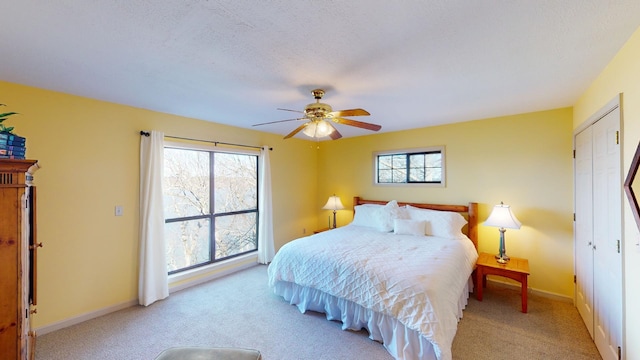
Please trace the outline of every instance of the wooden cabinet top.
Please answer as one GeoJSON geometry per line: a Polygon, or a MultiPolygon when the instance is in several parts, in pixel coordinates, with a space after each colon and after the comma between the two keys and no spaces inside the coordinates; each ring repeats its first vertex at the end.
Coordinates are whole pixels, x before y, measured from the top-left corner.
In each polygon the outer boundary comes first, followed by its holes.
{"type": "Polygon", "coordinates": [[[37,164],[37,160],[19,159],[0,159],[0,187],[21,187],[26,185],[26,173],[31,167],[37,164]]]}
{"type": "Polygon", "coordinates": [[[0,159],[0,171],[5,172],[25,172],[33,165],[38,162],[36,160],[24,159],[0,159]]]}

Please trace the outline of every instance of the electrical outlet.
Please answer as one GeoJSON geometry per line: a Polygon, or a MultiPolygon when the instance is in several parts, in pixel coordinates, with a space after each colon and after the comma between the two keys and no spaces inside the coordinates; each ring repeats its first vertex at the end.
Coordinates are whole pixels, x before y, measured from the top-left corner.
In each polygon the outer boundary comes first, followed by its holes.
{"type": "Polygon", "coordinates": [[[115,206],[115,216],[123,216],[123,206],[115,206]]]}

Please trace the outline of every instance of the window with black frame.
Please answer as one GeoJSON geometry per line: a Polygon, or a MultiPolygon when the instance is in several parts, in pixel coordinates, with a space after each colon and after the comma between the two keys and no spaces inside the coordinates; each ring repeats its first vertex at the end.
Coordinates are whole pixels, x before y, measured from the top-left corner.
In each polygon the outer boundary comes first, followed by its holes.
{"type": "Polygon", "coordinates": [[[374,159],[375,165],[375,184],[421,184],[443,186],[445,177],[444,166],[444,147],[435,147],[407,150],[402,150],[379,152],[375,153],[374,159]]]}
{"type": "Polygon", "coordinates": [[[169,275],[251,252],[257,251],[258,191],[258,155],[196,149],[165,147],[164,154],[164,175],[163,182],[166,248],[169,275]]]}

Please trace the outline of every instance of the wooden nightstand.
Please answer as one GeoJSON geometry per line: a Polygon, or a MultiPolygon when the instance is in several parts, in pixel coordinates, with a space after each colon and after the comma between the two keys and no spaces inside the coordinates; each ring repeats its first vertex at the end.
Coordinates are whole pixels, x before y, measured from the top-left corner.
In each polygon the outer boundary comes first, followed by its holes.
{"type": "Polygon", "coordinates": [[[317,234],[331,229],[327,227],[326,228],[322,228],[317,230],[314,230],[314,234],[317,234]]]}
{"type": "Polygon", "coordinates": [[[527,286],[529,271],[528,259],[517,258],[511,257],[510,261],[505,264],[501,264],[497,262],[494,255],[486,253],[480,253],[476,266],[476,285],[477,291],[476,293],[478,301],[482,301],[483,289],[486,285],[486,275],[495,275],[510,278],[521,283],[522,312],[527,314],[527,286]]]}

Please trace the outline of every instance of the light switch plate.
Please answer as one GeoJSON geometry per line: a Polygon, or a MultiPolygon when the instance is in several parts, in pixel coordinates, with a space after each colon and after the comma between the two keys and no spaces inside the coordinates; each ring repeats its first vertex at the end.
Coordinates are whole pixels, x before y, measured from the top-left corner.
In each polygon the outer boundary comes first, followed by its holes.
{"type": "Polygon", "coordinates": [[[115,206],[115,216],[122,216],[123,214],[123,207],[121,206],[115,206]]]}

